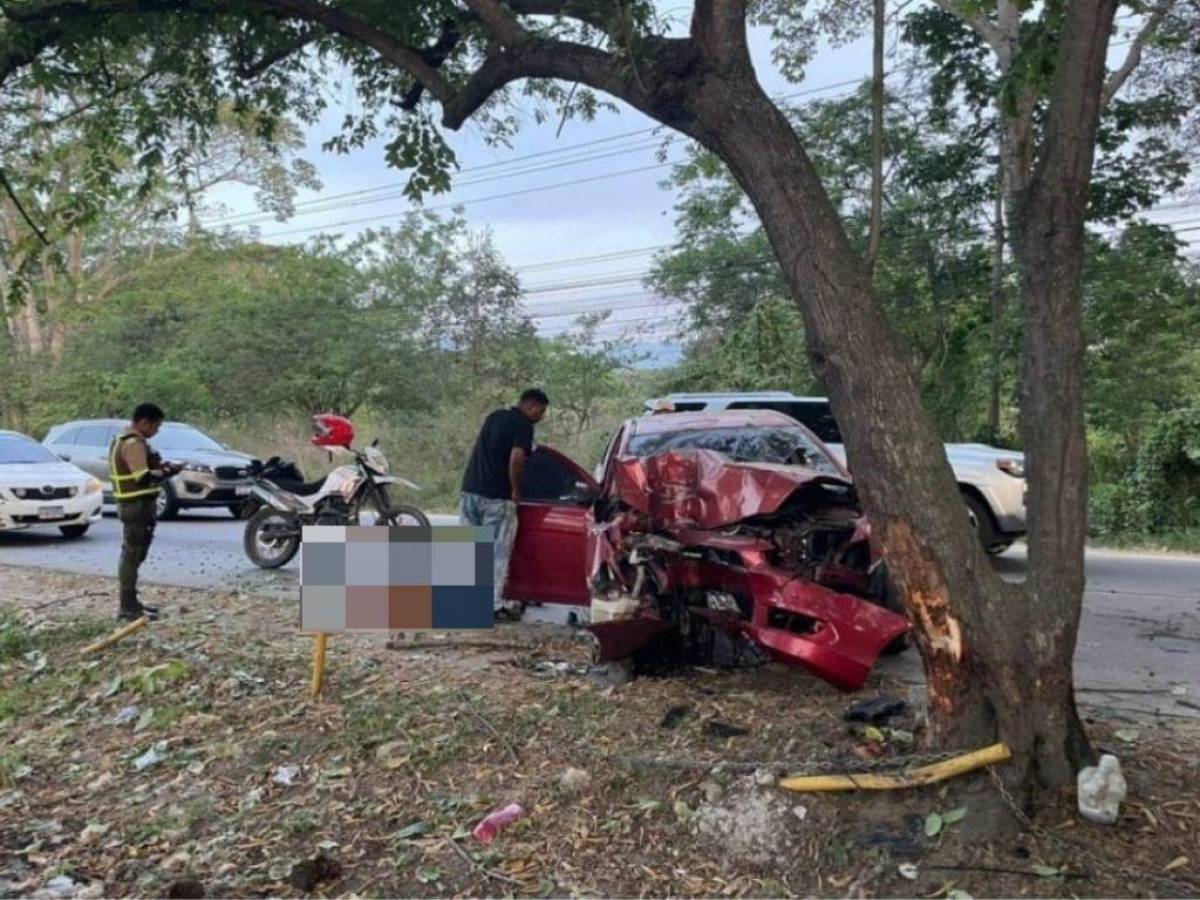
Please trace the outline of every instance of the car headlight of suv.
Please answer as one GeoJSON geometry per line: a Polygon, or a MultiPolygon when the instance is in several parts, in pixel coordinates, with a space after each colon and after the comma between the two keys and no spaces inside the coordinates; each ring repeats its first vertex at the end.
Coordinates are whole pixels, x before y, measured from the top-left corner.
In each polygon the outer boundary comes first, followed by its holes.
{"type": "Polygon", "coordinates": [[[1023,479],[1025,476],[1025,469],[1024,464],[1021,460],[1009,458],[1004,458],[996,461],[997,468],[1011,477],[1023,479]]]}
{"type": "Polygon", "coordinates": [[[103,487],[102,483],[99,479],[91,478],[84,484],[83,493],[88,494],[93,494],[102,491],[103,487]]]}
{"type": "Polygon", "coordinates": [[[184,463],[181,469],[185,472],[190,472],[206,474],[213,474],[213,468],[207,465],[195,463],[184,463]]]}

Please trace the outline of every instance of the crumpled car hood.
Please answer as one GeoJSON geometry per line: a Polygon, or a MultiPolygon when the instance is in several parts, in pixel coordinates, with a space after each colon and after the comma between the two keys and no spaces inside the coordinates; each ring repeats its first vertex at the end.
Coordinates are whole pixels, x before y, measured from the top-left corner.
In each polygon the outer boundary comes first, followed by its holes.
{"type": "Polygon", "coordinates": [[[801,485],[824,483],[846,486],[850,483],[834,475],[794,465],[737,462],[712,450],[669,451],[652,457],[622,457],[615,462],[613,490],[622,502],[651,518],[658,527],[666,529],[690,528],[715,529],[755,516],[774,513],[801,485]]]}

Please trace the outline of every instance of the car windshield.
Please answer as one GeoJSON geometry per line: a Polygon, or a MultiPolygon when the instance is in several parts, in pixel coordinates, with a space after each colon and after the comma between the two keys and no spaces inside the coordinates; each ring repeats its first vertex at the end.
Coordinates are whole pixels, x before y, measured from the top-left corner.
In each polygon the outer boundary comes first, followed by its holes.
{"type": "Polygon", "coordinates": [[[631,437],[627,450],[628,454],[640,457],[647,457],[670,451],[702,449],[718,452],[736,461],[802,465],[822,472],[840,474],[835,466],[803,431],[786,427],[730,427],[713,429],[650,433],[631,437]]]}
{"type": "Polygon", "coordinates": [[[16,435],[0,435],[0,464],[28,464],[57,462],[58,458],[44,447],[31,439],[16,435]]]}
{"type": "Polygon", "coordinates": [[[189,426],[177,425],[164,425],[159,432],[151,441],[155,449],[159,451],[214,451],[219,452],[224,449],[220,444],[197,429],[189,426]]]}

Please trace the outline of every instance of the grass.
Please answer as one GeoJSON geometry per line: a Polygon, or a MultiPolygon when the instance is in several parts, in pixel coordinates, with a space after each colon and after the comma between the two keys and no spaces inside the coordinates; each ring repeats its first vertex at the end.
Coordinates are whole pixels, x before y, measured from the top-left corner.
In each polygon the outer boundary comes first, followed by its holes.
{"type": "Polygon", "coordinates": [[[1100,535],[1089,540],[1089,545],[1109,549],[1144,550],[1188,554],[1200,554],[1200,531],[1183,531],[1155,535],[1133,534],[1100,535]]]}

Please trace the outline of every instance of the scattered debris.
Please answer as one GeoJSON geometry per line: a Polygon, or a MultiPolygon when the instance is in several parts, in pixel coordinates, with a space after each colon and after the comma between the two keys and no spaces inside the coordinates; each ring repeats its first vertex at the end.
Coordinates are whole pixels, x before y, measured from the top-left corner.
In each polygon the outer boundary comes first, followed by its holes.
{"type": "Polygon", "coordinates": [[[1127,787],[1118,759],[1110,754],[1102,754],[1098,765],[1083,768],[1077,775],[1077,795],[1079,812],[1086,820],[1100,824],[1113,824],[1119,816],[1120,804],[1125,798],[1127,787]]]}
{"type": "Polygon", "coordinates": [[[160,741],[134,760],[134,766],[139,771],[143,771],[160,763],[166,759],[166,751],[168,745],[166,741],[160,741]]]}
{"type": "Polygon", "coordinates": [[[880,697],[854,703],[845,713],[844,720],[852,722],[865,722],[876,726],[886,723],[888,719],[904,714],[908,708],[908,704],[903,700],[891,697],[880,697]]]}
{"type": "Polygon", "coordinates": [[[710,720],[704,723],[702,731],[705,736],[715,738],[728,738],[749,735],[751,730],[744,727],[715,720],[710,720]]]}
{"type": "Polygon", "coordinates": [[[114,724],[119,725],[127,724],[136,720],[139,714],[139,708],[135,705],[130,705],[119,710],[112,720],[114,724]]]}
{"type": "Polygon", "coordinates": [[[663,717],[660,723],[660,728],[672,729],[676,728],[691,711],[691,707],[686,705],[677,705],[669,708],[663,717]]]}
{"type": "Polygon", "coordinates": [[[522,806],[516,803],[512,803],[493,811],[477,824],[473,832],[474,837],[482,843],[489,844],[499,832],[524,816],[525,812],[522,806]]]}
{"type": "Polygon", "coordinates": [[[578,794],[587,790],[591,783],[591,776],[587,771],[573,767],[568,767],[559,778],[559,786],[565,792],[571,794],[578,794]]]}
{"type": "Polygon", "coordinates": [[[919,875],[919,871],[917,865],[913,863],[901,863],[898,867],[899,874],[904,878],[908,880],[916,880],[919,875]]]}
{"type": "Polygon", "coordinates": [[[300,767],[295,765],[284,765],[278,767],[275,771],[272,780],[274,783],[286,786],[293,785],[300,774],[300,767]]]}
{"type": "Polygon", "coordinates": [[[760,787],[753,776],[746,776],[736,780],[716,802],[702,803],[692,820],[697,836],[725,855],[752,864],[767,864],[794,844],[792,831],[801,821],[793,812],[781,792],[760,787]]]}

